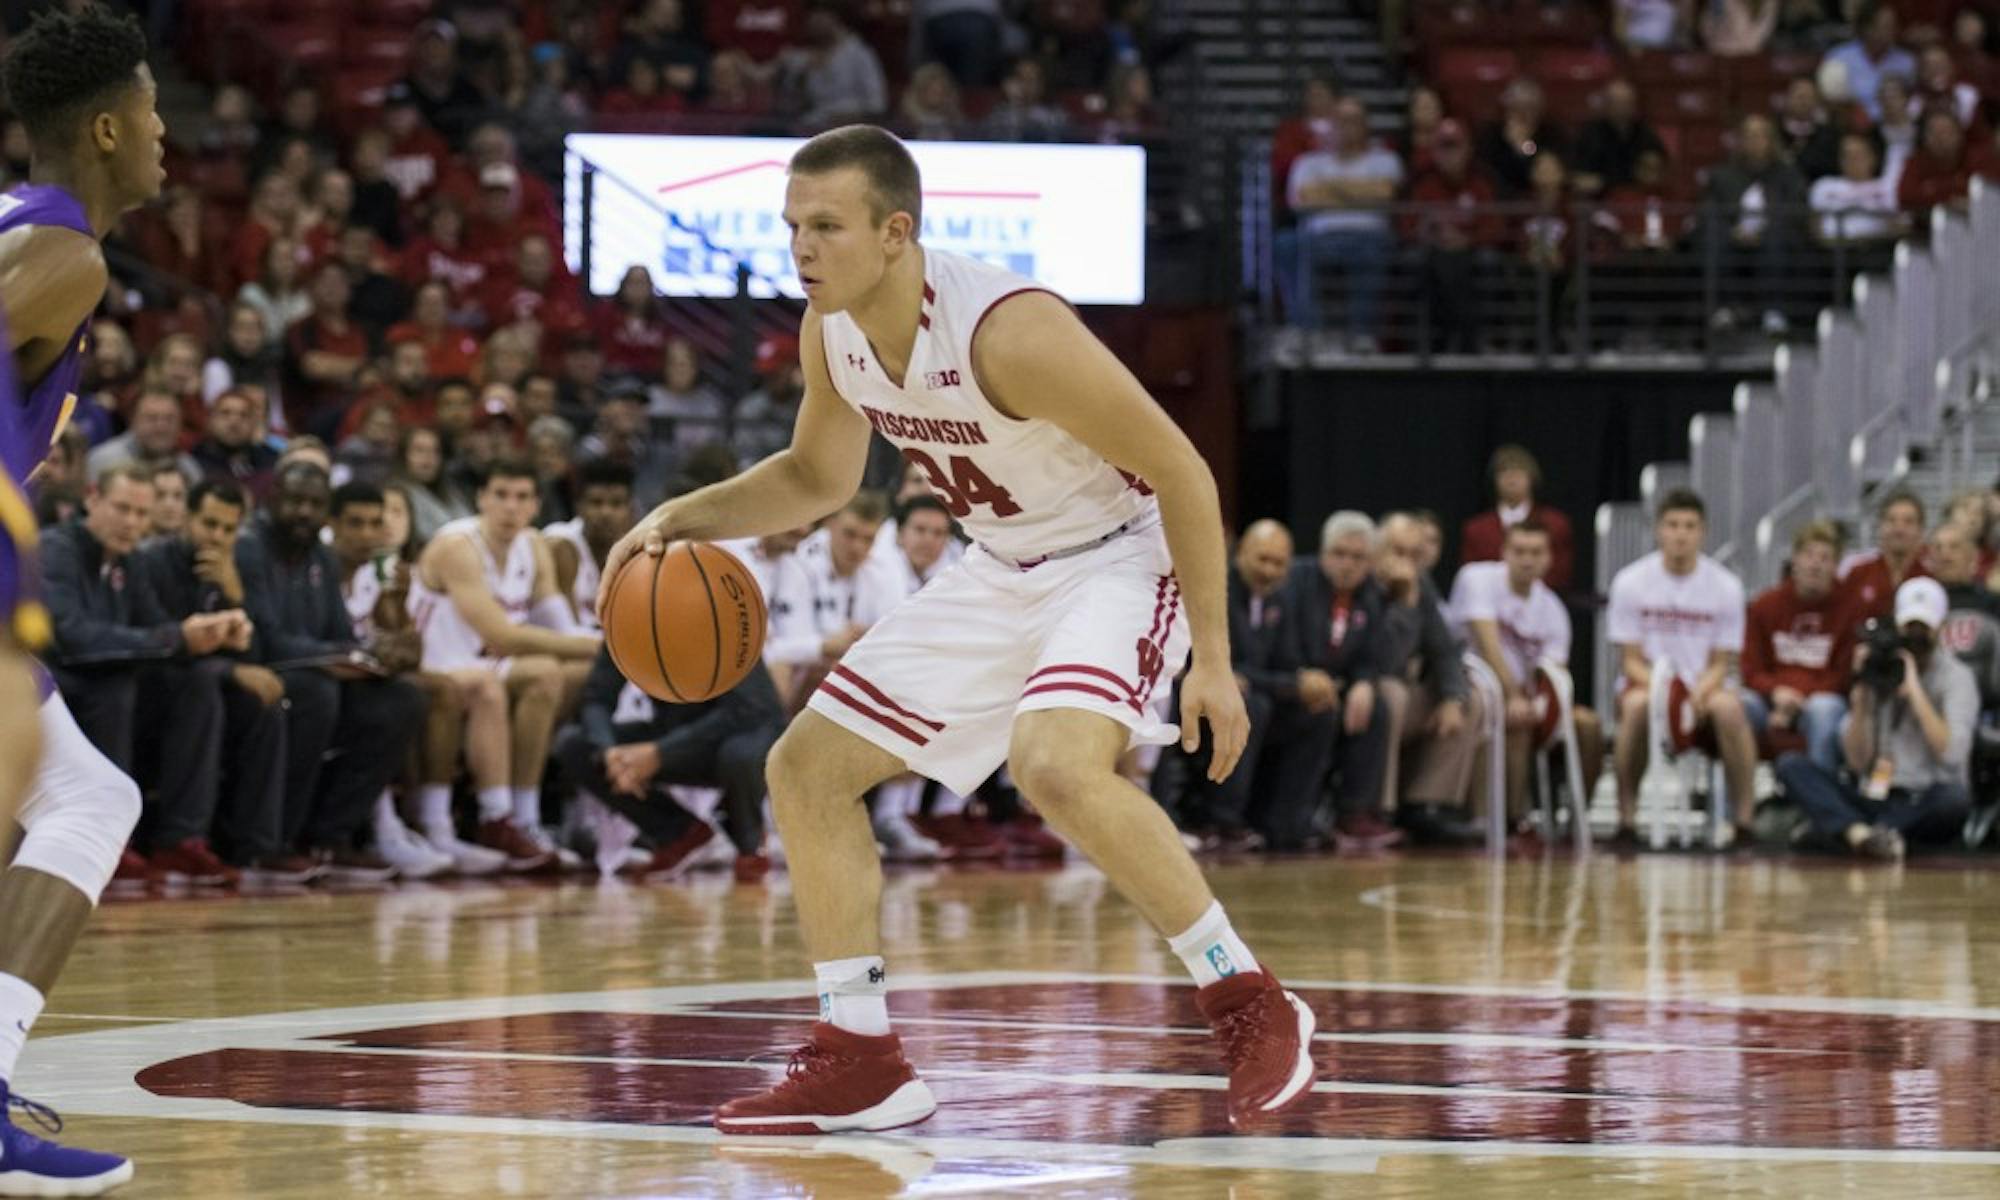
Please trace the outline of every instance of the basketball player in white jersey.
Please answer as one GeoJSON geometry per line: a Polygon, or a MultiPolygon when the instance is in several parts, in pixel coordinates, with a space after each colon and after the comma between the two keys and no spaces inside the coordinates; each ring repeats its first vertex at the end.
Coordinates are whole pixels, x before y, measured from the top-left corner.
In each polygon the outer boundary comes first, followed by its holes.
{"type": "Polygon", "coordinates": [[[630,467],[602,459],[585,462],[575,473],[578,516],[568,521],[548,524],[541,530],[550,548],[560,593],[568,597],[582,626],[593,631],[599,629],[596,600],[601,581],[601,567],[611,548],[633,525],[634,476],[630,467]]]}
{"type": "Polygon", "coordinates": [[[1233,929],[1160,806],[1115,771],[1131,741],[1199,743],[1204,719],[1215,742],[1212,776],[1226,777],[1243,751],[1248,719],[1228,659],[1223,536],[1214,480],[1192,444],[1063,301],[1023,277],[920,245],[922,183],[906,147],[881,128],[851,125],[814,137],[792,158],[783,212],[808,306],[800,332],[807,386],[790,446],[728,480],[666,502],[612,551],[608,573],[633,554],[662,554],[669,540],[753,536],[793,527],[839,508],[860,484],[872,428],[900,447],[978,544],[961,563],[879,621],[839,662],[774,749],[766,769],[807,946],[815,962],[822,1019],[774,1089],[723,1105],[714,1122],[722,1132],[778,1134],[887,1129],[926,1119],[936,1105],[888,1027],[879,926],[881,874],[861,796],[877,783],[914,769],[964,794],[1006,760],[1019,787],[1054,828],[1090,856],[1160,932],[1201,986],[1196,999],[1223,1045],[1232,1125],[1249,1130],[1310,1094],[1312,1013],[1259,965],[1233,929]],[[1193,643],[1177,731],[1146,717],[1147,701],[1177,673],[1193,643]]]}
{"type": "MultiPolygon", "coordinates": [[[[546,867],[556,856],[540,822],[540,789],[556,718],[576,697],[602,639],[577,625],[568,600],[559,592],[549,547],[531,523],[540,502],[533,467],[513,459],[494,463],[477,495],[478,514],[442,525],[421,555],[410,591],[410,612],[423,636],[423,668],[434,673],[481,667],[499,674],[506,683],[510,713],[511,788],[479,788],[479,844],[506,853],[517,871],[546,867]]],[[[427,835],[438,813],[423,812],[427,835]]]]}

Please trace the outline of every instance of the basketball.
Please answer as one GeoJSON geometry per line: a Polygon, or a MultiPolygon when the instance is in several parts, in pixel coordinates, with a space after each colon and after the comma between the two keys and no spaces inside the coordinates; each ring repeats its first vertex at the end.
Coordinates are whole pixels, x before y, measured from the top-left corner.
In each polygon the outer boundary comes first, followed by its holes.
{"type": "Polygon", "coordinates": [[[761,590],[748,569],[732,553],[705,542],[676,541],[657,557],[641,553],[627,560],[613,580],[605,630],[606,644],[620,674],[657,700],[678,703],[698,703],[728,692],[745,678],[760,658],[769,617],[761,590]]]}

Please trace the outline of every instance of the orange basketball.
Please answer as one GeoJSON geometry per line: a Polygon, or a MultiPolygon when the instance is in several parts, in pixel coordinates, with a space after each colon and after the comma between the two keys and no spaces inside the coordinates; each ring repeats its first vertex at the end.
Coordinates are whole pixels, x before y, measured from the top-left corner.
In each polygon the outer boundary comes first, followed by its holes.
{"type": "Polygon", "coordinates": [[[627,679],[658,700],[680,703],[702,702],[727,692],[747,677],[761,655],[769,617],[761,590],[749,570],[732,553],[705,542],[676,541],[657,557],[641,553],[627,560],[611,583],[605,639],[615,665],[627,679]]]}

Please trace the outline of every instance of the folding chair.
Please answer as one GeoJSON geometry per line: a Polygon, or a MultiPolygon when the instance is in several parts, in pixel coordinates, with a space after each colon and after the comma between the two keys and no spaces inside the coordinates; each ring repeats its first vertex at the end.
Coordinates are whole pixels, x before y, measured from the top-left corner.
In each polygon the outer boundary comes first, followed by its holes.
{"type": "Polygon", "coordinates": [[[1463,658],[1465,672],[1471,685],[1479,694],[1488,718],[1487,783],[1487,847],[1490,852],[1503,854],[1507,841],[1507,809],[1505,755],[1505,696],[1499,678],[1488,664],[1476,654],[1468,652],[1463,658]]]}
{"type": "Polygon", "coordinates": [[[1669,819],[1678,825],[1677,842],[1682,849],[1690,846],[1694,834],[1689,815],[1690,798],[1707,784],[1709,798],[1708,845],[1715,845],[1719,838],[1719,826],[1727,801],[1714,756],[1697,743],[1698,720],[1693,711],[1691,691],[1668,659],[1662,658],[1652,664],[1648,703],[1650,752],[1646,779],[1642,781],[1642,798],[1649,782],[1660,788],[1662,802],[1653,806],[1652,848],[1666,847],[1669,819]]]}
{"type": "Polygon", "coordinates": [[[1546,658],[1536,664],[1533,682],[1537,724],[1531,749],[1536,800],[1545,833],[1552,838],[1557,825],[1549,753],[1560,749],[1566,787],[1569,797],[1569,814],[1575,851],[1580,856],[1587,855],[1592,844],[1589,822],[1589,797],[1586,792],[1575,731],[1573,681],[1565,666],[1546,658]]]}

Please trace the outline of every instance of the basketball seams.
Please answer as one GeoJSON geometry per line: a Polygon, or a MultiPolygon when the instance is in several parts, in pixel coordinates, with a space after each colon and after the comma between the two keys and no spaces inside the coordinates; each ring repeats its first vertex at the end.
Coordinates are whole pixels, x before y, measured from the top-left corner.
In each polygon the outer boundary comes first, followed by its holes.
{"type": "Polygon", "coordinates": [[[709,695],[716,695],[722,661],[723,643],[719,616],[714,597],[713,586],[694,543],[690,542],[684,544],[701,580],[704,594],[710,607],[713,636],[714,656],[710,682],[706,690],[709,695]]]}
{"type": "Polygon", "coordinates": [[[653,573],[650,583],[648,602],[648,619],[655,658],[661,681],[671,694],[674,702],[684,703],[681,692],[672,680],[665,662],[660,640],[658,593],[661,572],[671,551],[669,546],[662,554],[653,557],[653,573]]]}

